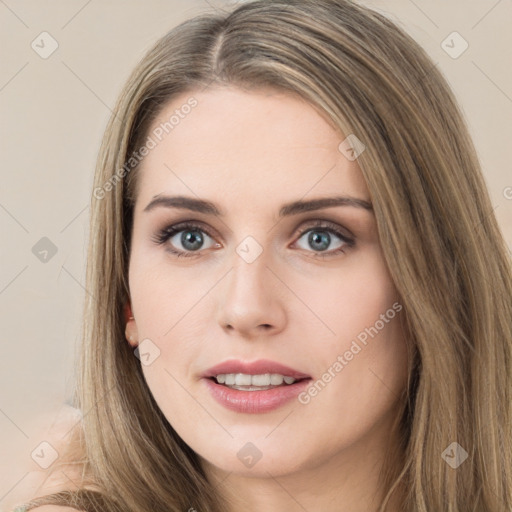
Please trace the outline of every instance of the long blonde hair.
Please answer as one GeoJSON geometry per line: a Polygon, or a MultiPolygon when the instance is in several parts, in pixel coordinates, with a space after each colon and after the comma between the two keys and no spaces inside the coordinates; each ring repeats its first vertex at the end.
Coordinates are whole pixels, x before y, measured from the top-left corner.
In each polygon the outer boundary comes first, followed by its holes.
{"type": "Polygon", "coordinates": [[[211,482],[206,479],[196,454],[180,439],[155,402],[145,382],[139,362],[125,338],[124,305],[130,300],[127,276],[138,166],[126,164],[145,142],[152,120],[173,97],[218,83],[251,89],[271,87],[301,96],[317,108],[342,134],[355,134],[367,147],[358,159],[371,196],[384,256],[404,308],[411,356],[409,380],[399,421],[404,456],[383,473],[388,492],[381,511],[395,489],[405,488],[402,510],[409,512],[456,511],[494,512],[512,509],[512,300],[512,271],[505,244],[499,230],[465,121],[444,78],[423,50],[409,36],[382,15],[346,0],[306,0],[272,1],[258,0],[243,4],[229,13],[201,15],[178,26],[158,41],[137,66],[123,90],[106,131],[97,164],[92,201],[82,347],[75,405],[83,411],[83,423],[76,433],[76,446],[83,450],[83,466],[105,498],[101,506],[93,503],[100,495],[89,490],[53,497],[58,503],[77,504],[87,510],[165,512],[190,510],[221,512],[228,508],[211,482]],[[456,470],[446,463],[441,454],[455,441],[468,453],[468,458],[456,470]]]}

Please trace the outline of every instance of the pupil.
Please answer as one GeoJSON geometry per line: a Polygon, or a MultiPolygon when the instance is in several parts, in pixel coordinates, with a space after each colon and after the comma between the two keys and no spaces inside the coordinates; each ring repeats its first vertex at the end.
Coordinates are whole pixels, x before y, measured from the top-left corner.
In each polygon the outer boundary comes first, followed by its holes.
{"type": "Polygon", "coordinates": [[[189,250],[195,250],[199,248],[202,244],[202,237],[198,231],[189,231],[183,233],[181,239],[183,246],[189,250]]]}
{"type": "Polygon", "coordinates": [[[316,247],[318,250],[323,251],[327,249],[330,243],[330,235],[324,232],[319,235],[318,232],[311,232],[309,236],[309,242],[314,248],[316,244],[320,244],[320,247],[316,247]]]}

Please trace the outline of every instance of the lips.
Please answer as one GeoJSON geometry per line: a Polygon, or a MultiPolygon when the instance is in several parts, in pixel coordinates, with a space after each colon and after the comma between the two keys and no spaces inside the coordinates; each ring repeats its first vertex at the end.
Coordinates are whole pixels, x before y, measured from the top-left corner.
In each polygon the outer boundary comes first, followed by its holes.
{"type": "Polygon", "coordinates": [[[303,372],[269,360],[260,360],[252,362],[246,362],[238,360],[229,360],[221,363],[203,372],[201,379],[209,393],[219,404],[232,411],[252,414],[265,413],[282,407],[297,397],[309,384],[311,377],[303,372]],[[217,376],[224,376],[226,380],[235,376],[266,376],[271,375],[273,379],[280,376],[282,385],[268,386],[247,386],[232,386],[222,384],[217,380],[217,376]],[[283,383],[283,378],[289,379],[292,383],[283,383]]]}
{"type": "Polygon", "coordinates": [[[268,360],[259,360],[252,362],[246,362],[238,360],[229,360],[221,363],[210,368],[201,374],[201,377],[206,378],[211,378],[221,374],[235,374],[239,373],[244,374],[258,375],[265,374],[278,374],[300,380],[312,377],[304,373],[276,362],[268,360]]]}

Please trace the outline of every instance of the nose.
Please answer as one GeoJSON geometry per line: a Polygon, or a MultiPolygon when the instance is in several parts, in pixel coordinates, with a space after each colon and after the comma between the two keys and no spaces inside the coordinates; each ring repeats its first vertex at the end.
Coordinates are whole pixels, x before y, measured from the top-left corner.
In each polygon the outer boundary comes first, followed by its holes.
{"type": "Polygon", "coordinates": [[[249,263],[235,253],[233,260],[233,268],[228,274],[220,291],[218,318],[219,325],[228,333],[236,333],[245,338],[254,338],[278,334],[285,328],[287,317],[284,305],[284,295],[285,291],[282,284],[267,267],[267,262],[264,251],[256,260],[249,263]]]}

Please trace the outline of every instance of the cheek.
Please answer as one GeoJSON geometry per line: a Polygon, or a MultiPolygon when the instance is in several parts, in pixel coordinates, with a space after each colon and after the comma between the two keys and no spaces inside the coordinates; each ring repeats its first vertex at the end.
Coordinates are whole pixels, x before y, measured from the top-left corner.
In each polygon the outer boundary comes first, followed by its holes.
{"type": "Polygon", "coordinates": [[[407,379],[407,349],[401,324],[403,312],[393,283],[389,275],[379,250],[367,252],[328,280],[311,295],[309,302],[312,310],[319,312],[323,324],[321,336],[313,336],[315,330],[310,328],[308,337],[314,350],[311,354],[316,372],[316,385],[312,385],[304,397],[304,413],[314,415],[326,408],[332,411],[329,417],[333,427],[337,424],[345,426],[344,432],[355,432],[359,430],[362,422],[368,422],[368,426],[387,410],[399,397],[407,379]]]}
{"type": "Polygon", "coordinates": [[[197,407],[197,403],[184,388],[188,388],[197,354],[201,354],[201,340],[205,340],[206,323],[211,324],[204,313],[208,303],[208,293],[215,284],[215,276],[207,272],[202,276],[195,270],[173,267],[160,253],[155,258],[155,251],[145,251],[139,248],[131,256],[129,272],[130,291],[133,311],[137,319],[137,327],[139,342],[143,342],[140,352],[143,373],[151,393],[167,418],[183,417],[183,411],[187,411],[186,421],[205,421],[197,407]]]}
{"type": "MultiPolygon", "coordinates": [[[[204,270],[204,275],[198,274],[199,266],[192,272],[159,263],[142,267],[133,267],[130,286],[140,319],[141,335],[155,340],[160,349],[160,356],[150,365],[142,367],[147,384],[160,409],[181,438],[204,458],[217,465],[225,464],[227,470],[241,470],[236,454],[248,439],[253,440],[277,467],[294,468],[328,459],[335,452],[352,445],[372,431],[377,424],[393,414],[393,406],[406,382],[406,350],[400,327],[400,312],[392,305],[397,302],[396,292],[379,251],[367,251],[338,269],[318,272],[314,275],[289,271],[283,278],[296,295],[284,295],[283,306],[287,313],[287,333],[282,334],[282,340],[294,340],[292,351],[300,351],[300,360],[315,378],[313,385],[317,388],[307,403],[297,401],[290,406],[300,421],[279,423],[283,419],[270,415],[259,422],[228,419],[215,409],[209,398],[201,393],[193,379],[194,362],[206,353],[213,357],[216,333],[220,333],[214,313],[223,298],[215,284],[219,278],[218,273],[204,270]]],[[[275,471],[270,462],[268,468],[275,471]]]]}
{"type": "MultiPolygon", "coordinates": [[[[316,318],[311,315],[307,318],[303,315],[302,323],[313,324],[319,336],[322,346],[338,352],[350,348],[350,341],[359,337],[364,339],[364,333],[378,322],[377,327],[381,327],[381,316],[391,309],[387,316],[393,318],[396,312],[392,307],[398,300],[398,296],[379,249],[375,248],[362,252],[355,258],[347,259],[343,266],[323,273],[314,281],[310,279],[303,279],[297,293],[306,298],[305,302],[311,311],[316,313],[316,318]]],[[[386,327],[391,323],[386,322],[386,327]]]]}
{"type": "Polygon", "coordinates": [[[190,328],[190,321],[196,311],[201,309],[201,302],[215,283],[215,276],[201,267],[180,268],[170,263],[163,251],[152,251],[134,253],[131,258],[129,275],[130,289],[133,310],[137,319],[137,326],[140,339],[150,338],[159,343],[172,338],[175,331],[181,329],[185,323],[190,328]],[[205,272],[202,276],[199,272],[205,272]]]}
{"type": "MultiPolygon", "coordinates": [[[[333,428],[343,423],[345,432],[356,431],[364,421],[369,425],[390,406],[400,392],[406,377],[406,350],[400,326],[400,312],[396,292],[379,249],[362,251],[360,257],[347,259],[343,265],[313,274],[289,272],[284,278],[301,300],[292,295],[283,306],[287,312],[289,339],[301,340],[294,347],[295,351],[300,345],[301,359],[320,382],[317,392],[307,405],[297,404],[305,418],[311,416],[312,421],[326,407],[330,412],[326,421],[333,428]]],[[[152,394],[167,418],[181,418],[184,410],[188,411],[184,423],[206,420],[195,398],[184,389],[192,382],[192,368],[203,352],[213,353],[205,343],[212,342],[212,332],[219,330],[214,313],[220,299],[214,286],[220,276],[206,267],[180,268],[165,264],[161,257],[152,263],[149,255],[135,253],[130,268],[130,286],[134,309],[138,317],[139,339],[149,338],[159,347],[160,355],[151,365],[142,368],[152,394]]],[[[173,425],[180,431],[181,420],[173,425]]]]}

